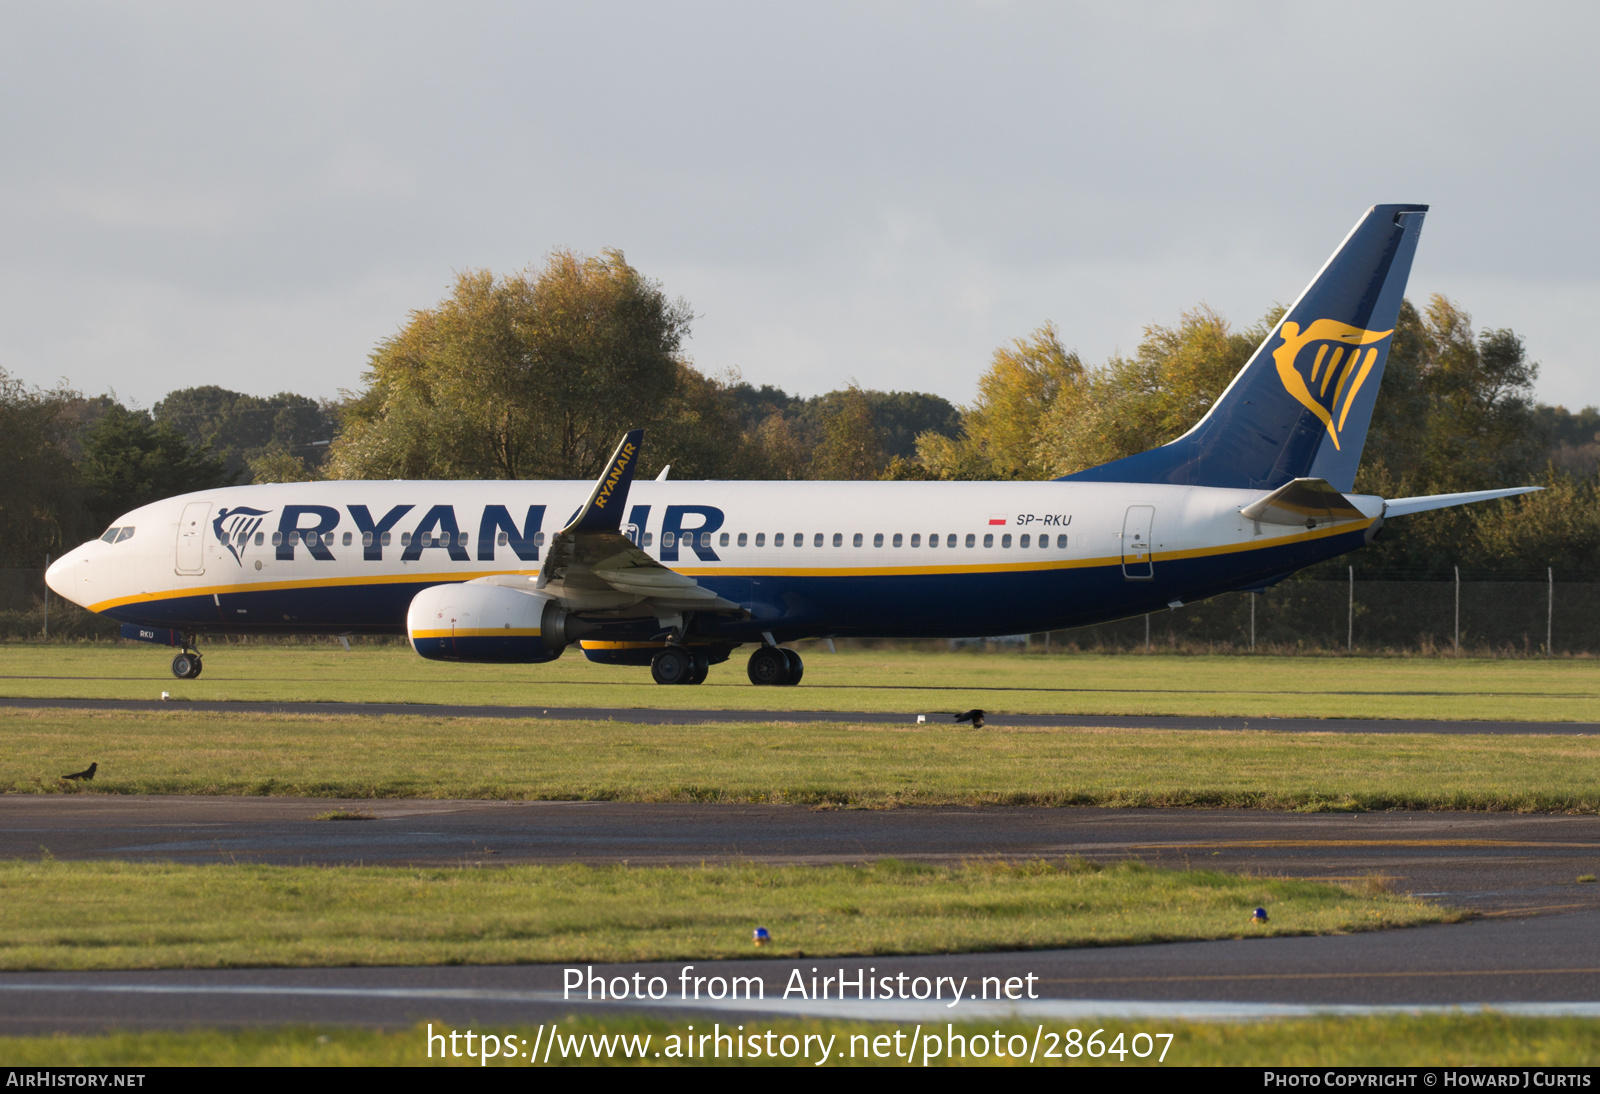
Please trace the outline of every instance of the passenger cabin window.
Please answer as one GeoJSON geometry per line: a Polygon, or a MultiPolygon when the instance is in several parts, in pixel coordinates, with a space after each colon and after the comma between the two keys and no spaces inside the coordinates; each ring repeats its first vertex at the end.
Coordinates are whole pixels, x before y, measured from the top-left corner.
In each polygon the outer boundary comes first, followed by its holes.
{"type": "Polygon", "coordinates": [[[941,542],[940,535],[936,533],[934,534],[930,534],[928,538],[928,545],[930,549],[939,547],[941,542]]]}
{"type": "Polygon", "coordinates": [[[386,546],[391,544],[392,540],[392,532],[384,531],[381,536],[381,545],[386,546]]]}
{"type": "MultiPolygon", "coordinates": [[[[774,547],[780,547],[784,546],[785,537],[785,533],[777,533],[774,537],[774,547]]],[[[759,536],[758,538],[758,546],[759,544],[759,536]]]]}
{"type": "MultiPolygon", "coordinates": [[[[712,533],[708,532],[702,532],[700,536],[700,543],[701,547],[708,548],[712,545],[712,533]]],[[[723,538],[723,545],[726,545],[726,535],[723,538]]]]}
{"type": "Polygon", "coordinates": [[[508,533],[504,531],[500,531],[497,536],[497,546],[508,546],[508,533]]]}
{"type": "Polygon", "coordinates": [[[373,545],[374,535],[371,531],[365,531],[362,535],[362,545],[365,547],[369,547],[373,545]]]}
{"type": "Polygon", "coordinates": [[[264,533],[258,531],[255,533],[254,540],[255,545],[259,546],[263,545],[264,539],[264,533]]]}
{"type": "Polygon", "coordinates": [[[953,548],[957,546],[957,534],[949,534],[947,538],[946,547],[953,548]]]}
{"type": "Polygon", "coordinates": [[[283,534],[279,530],[272,533],[271,541],[274,546],[278,546],[282,544],[283,540],[283,534]]]}
{"type": "Polygon", "coordinates": [[[662,548],[670,548],[674,546],[676,542],[674,533],[668,532],[663,532],[662,537],[662,548]]]}
{"type": "Polygon", "coordinates": [[[881,548],[884,544],[884,535],[881,533],[875,533],[873,542],[874,548],[881,548]]]}
{"type": "Polygon", "coordinates": [[[892,541],[892,547],[899,548],[902,546],[903,538],[901,533],[894,533],[892,541]]]}
{"type": "Polygon", "coordinates": [[[1063,549],[1067,548],[1069,541],[1068,535],[1064,534],[1060,534],[1057,538],[1057,547],[1063,549]]]}
{"type": "Polygon", "coordinates": [[[814,534],[813,543],[814,546],[819,548],[823,546],[824,542],[824,534],[819,532],[814,534]]]}
{"type": "Polygon", "coordinates": [[[920,547],[922,538],[921,534],[912,534],[910,542],[910,547],[915,548],[920,547]]]}
{"type": "Polygon", "coordinates": [[[647,547],[653,545],[653,533],[645,532],[643,536],[643,544],[647,547]]]}
{"type": "Polygon", "coordinates": [[[1031,538],[1030,534],[1023,534],[1019,536],[1018,544],[1019,548],[1029,548],[1031,545],[1031,538]]]}
{"type": "Polygon", "coordinates": [[[1012,545],[1012,538],[1011,534],[1003,534],[1001,541],[1002,548],[1010,548],[1012,545]]]}
{"type": "MultiPolygon", "coordinates": [[[[965,539],[965,546],[970,549],[976,545],[976,536],[972,533],[967,533],[965,539]]],[[[992,546],[992,536],[986,536],[985,546],[992,546]]]]}
{"type": "Polygon", "coordinates": [[[410,544],[412,537],[411,532],[402,532],[400,541],[403,546],[406,546],[410,544]]]}
{"type": "MultiPolygon", "coordinates": [[[[729,546],[730,542],[730,538],[729,533],[723,532],[719,538],[719,545],[725,547],[729,546]]],[[[743,533],[740,537],[741,545],[743,545],[743,533]]]]}
{"type": "MultiPolygon", "coordinates": [[[[737,541],[737,546],[744,547],[747,545],[747,533],[742,532],[738,534],[737,541]]],[[[724,536],[724,543],[726,543],[726,536],[724,536]]]]}
{"type": "MultiPolygon", "coordinates": [[[[855,533],[853,537],[853,546],[858,547],[863,546],[863,533],[855,533]]],[[[878,538],[879,545],[881,545],[881,534],[878,538]]]]}
{"type": "MultiPolygon", "coordinates": [[[[832,539],[833,547],[841,547],[843,543],[843,537],[841,533],[834,533],[832,539]]],[[[857,541],[859,545],[859,536],[857,541]]]]}
{"type": "Polygon", "coordinates": [[[761,547],[765,545],[765,533],[757,533],[755,537],[754,543],[756,547],[761,547]]]}
{"type": "Polygon", "coordinates": [[[351,546],[353,541],[353,536],[351,532],[348,531],[342,534],[342,544],[345,546],[351,546]]]}

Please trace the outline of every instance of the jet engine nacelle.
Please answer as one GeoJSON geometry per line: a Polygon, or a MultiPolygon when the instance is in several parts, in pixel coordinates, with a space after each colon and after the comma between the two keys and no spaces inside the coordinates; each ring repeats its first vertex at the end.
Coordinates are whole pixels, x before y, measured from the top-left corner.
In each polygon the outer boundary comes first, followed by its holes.
{"type": "Polygon", "coordinates": [[[435,585],[415,595],[407,612],[408,635],[415,651],[424,658],[447,661],[498,663],[536,663],[554,660],[578,635],[574,632],[587,629],[549,595],[500,585],[470,582],[435,585]]]}

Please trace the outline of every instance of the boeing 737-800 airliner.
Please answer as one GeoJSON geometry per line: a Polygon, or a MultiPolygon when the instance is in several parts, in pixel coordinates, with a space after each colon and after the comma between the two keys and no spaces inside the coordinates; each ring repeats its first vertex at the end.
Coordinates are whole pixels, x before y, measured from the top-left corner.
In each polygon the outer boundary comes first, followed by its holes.
{"type": "Polygon", "coordinates": [[[1275,583],[1298,569],[1363,546],[1391,517],[1525,492],[1529,487],[1393,500],[1350,494],[1426,207],[1382,204],[1367,212],[1200,422],[1170,444],[1057,480],[1037,482],[632,482],[643,434],[629,432],[598,481],[341,481],[233,487],[184,495],[136,509],[49,568],[50,588],[82,606],[122,621],[124,636],[180,647],[172,668],[180,678],[200,675],[200,634],[405,634],[423,658],[532,664],[552,660],[573,644],[594,662],[650,666],[659,683],[699,683],[739,645],[754,644],[747,671],[757,684],[797,684],[804,666],[782,643],[808,637],[954,637],[1054,630],[1109,620],[1275,583]]]}

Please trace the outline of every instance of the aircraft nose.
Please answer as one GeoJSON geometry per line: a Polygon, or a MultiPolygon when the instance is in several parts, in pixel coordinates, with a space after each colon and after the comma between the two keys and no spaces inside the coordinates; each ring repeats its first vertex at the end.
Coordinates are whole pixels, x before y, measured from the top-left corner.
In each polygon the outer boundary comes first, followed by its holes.
{"type": "Polygon", "coordinates": [[[78,585],[78,569],[81,564],[77,550],[66,554],[55,562],[47,569],[45,577],[48,587],[63,598],[75,603],[81,604],[78,585]]]}

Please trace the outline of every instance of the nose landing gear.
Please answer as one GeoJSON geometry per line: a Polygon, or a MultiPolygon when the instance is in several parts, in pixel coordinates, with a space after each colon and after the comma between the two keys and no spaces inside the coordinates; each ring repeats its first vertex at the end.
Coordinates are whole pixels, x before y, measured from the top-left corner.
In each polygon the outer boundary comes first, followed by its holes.
{"type": "Polygon", "coordinates": [[[203,666],[200,654],[192,648],[194,644],[194,634],[184,635],[183,651],[175,656],[170,669],[177,679],[197,679],[201,674],[203,666]]]}

